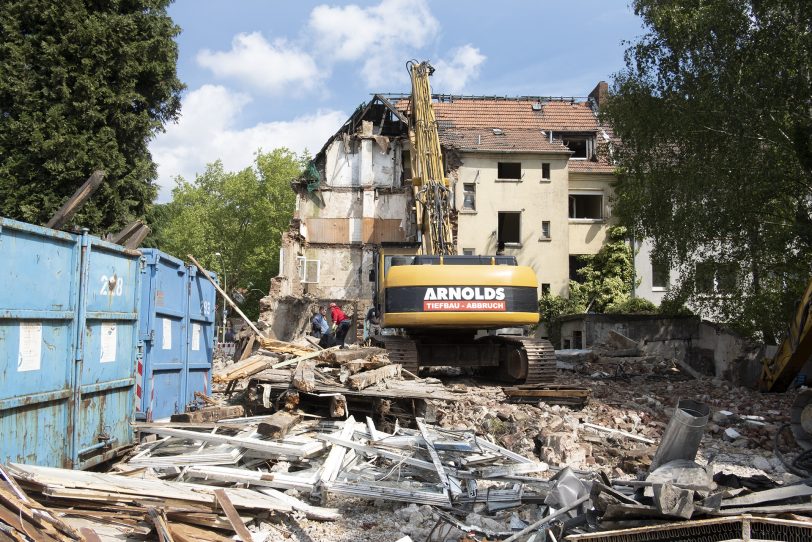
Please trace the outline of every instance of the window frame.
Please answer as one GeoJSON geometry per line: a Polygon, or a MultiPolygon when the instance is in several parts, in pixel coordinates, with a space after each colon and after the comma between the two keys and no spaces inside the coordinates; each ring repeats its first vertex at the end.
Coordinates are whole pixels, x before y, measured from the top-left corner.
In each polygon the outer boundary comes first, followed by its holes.
{"type": "Polygon", "coordinates": [[[469,213],[473,213],[477,211],[476,204],[476,182],[469,183],[463,182],[462,204],[461,211],[469,213]],[[473,203],[472,207],[466,207],[466,197],[469,193],[472,197],[473,201],[471,202],[473,203]],[[473,189],[468,191],[467,187],[471,187],[473,189]]]}
{"type": "Polygon", "coordinates": [[[542,169],[541,178],[543,182],[551,181],[551,162],[542,162],[542,169]]]}
{"type": "Polygon", "coordinates": [[[297,269],[300,283],[305,284],[318,284],[320,281],[320,260],[316,259],[308,259],[304,256],[297,256],[297,269]],[[309,276],[309,272],[315,263],[315,280],[308,280],[309,276]]]}
{"type": "Polygon", "coordinates": [[[551,221],[547,220],[543,220],[541,223],[541,230],[540,234],[539,241],[551,241],[551,221]],[[547,230],[545,235],[545,224],[547,230]]]}
{"type": "MultiPolygon", "coordinates": [[[[591,190],[570,190],[568,193],[568,219],[572,222],[602,222],[606,221],[608,213],[606,212],[605,205],[605,194],[603,191],[591,190]],[[579,218],[571,216],[570,199],[577,196],[600,196],[600,208],[601,218],[579,218]]],[[[577,206],[576,208],[576,215],[577,213],[577,206]]]]}

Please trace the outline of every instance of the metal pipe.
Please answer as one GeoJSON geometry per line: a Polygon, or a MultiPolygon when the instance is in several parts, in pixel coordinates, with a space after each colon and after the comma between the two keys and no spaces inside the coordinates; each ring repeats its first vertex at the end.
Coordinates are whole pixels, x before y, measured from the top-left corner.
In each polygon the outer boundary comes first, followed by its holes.
{"type": "Polygon", "coordinates": [[[686,399],[679,402],[664,433],[649,470],[651,472],[660,466],[673,460],[681,459],[691,461],[695,460],[711,409],[706,405],[690,399],[686,399]]]}

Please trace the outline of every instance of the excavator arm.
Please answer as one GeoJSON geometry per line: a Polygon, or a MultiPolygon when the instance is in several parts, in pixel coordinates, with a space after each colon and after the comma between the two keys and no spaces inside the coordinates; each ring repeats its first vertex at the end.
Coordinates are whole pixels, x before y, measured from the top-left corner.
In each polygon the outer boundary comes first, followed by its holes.
{"type": "Polygon", "coordinates": [[[433,108],[429,77],[435,70],[428,62],[418,62],[414,60],[407,63],[412,83],[410,126],[411,157],[413,177],[412,182],[416,204],[416,217],[424,254],[431,255],[445,255],[454,254],[455,250],[450,222],[450,194],[448,181],[445,177],[437,124],[433,108]]]}

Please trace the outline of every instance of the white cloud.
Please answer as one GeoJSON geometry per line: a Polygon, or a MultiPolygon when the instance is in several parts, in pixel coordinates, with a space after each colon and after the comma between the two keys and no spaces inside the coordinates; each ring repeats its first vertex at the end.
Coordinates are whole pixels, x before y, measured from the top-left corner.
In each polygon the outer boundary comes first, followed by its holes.
{"type": "Polygon", "coordinates": [[[343,112],[333,110],[321,111],[284,121],[264,122],[242,129],[235,126],[237,118],[245,105],[251,101],[249,96],[231,91],[221,86],[205,85],[183,97],[182,117],[177,124],[169,125],[165,133],[161,134],[152,142],[150,149],[158,167],[159,201],[164,202],[170,200],[175,176],[181,176],[188,180],[194,179],[196,173],[203,173],[206,164],[221,158],[226,171],[238,171],[252,164],[255,152],[260,148],[266,151],[283,146],[299,153],[307,149],[314,155],[343,123],[348,115],[343,112]]]}
{"type": "Polygon", "coordinates": [[[363,60],[362,75],[368,86],[378,88],[386,84],[401,83],[408,80],[405,63],[413,53],[426,45],[438,35],[440,25],[431,13],[425,0],[382,0],[380,4],[364,8],[355,5],[339,6],[319,5],[312,10],[309,23],[310,33],[316,40],[316,47],[326,59],[337,61],[350,61],[363,60]]]}
{"type": "Polygon", "coordinates": [[[481,67],[487,57],[469,43],[450,52],[452,56],[449,60],[440,59],[433,64],[436,70],[432,83],[432,91],[440,93],[458,93],[462,92],[469,80],[477,78],[481,67]]]}
{"type": "Polygon", "coordinates": [[[278,93],[294,85],[298,88],[309,90],[316,86],[321,77],[321,73],[312,57],[308,54],[296,48],[283,39],[279,39],[270,44],[258,31],[250,34],[242,33],[233,37],[231,50],[214,52],[207,49],[201,50],[197,55],[197,61],[200,66],[210,69],[215,75],[222,78],[231,77],[270,93],[278,93]]]}

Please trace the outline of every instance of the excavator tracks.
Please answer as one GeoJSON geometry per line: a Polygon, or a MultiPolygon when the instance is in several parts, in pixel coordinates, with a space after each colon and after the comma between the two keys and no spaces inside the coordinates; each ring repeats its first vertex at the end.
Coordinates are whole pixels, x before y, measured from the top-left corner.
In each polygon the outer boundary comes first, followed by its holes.
{"type": "Polygon", "coordinates": [[[419,370],[419,361],[416,343],[414,340],[404,337],[385,337],[384,344],[389,356],[390,362],[401,364],[403,369],[417,375],[419,370]]]}
{"type": "Polygon", "coordinates": [[[549,341],[524,337],[502,335],[496,337],[499,341],[513,346],[517,349],[508,356],[515,359],[514,365],[521,364],[526,365],[526,372],[517,366],[502,372],[506,379],[520,379],[519,374],[525,374],[524,384],[547,384],[555,382],[556,374],[556,360],[553,346],[549,341]]]}

